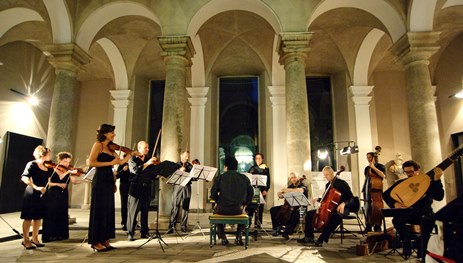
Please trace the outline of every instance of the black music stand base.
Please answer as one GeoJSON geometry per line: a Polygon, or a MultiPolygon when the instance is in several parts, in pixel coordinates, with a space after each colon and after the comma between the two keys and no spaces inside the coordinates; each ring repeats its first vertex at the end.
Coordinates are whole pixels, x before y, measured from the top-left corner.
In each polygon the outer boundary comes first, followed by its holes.
{"type": "Polygon", "coordinates": [[[152,234],[147,241],[142,244],[138,247],[138,249],[142,247],[146,244],[154,239],[158,239],[159,244],[163,252],[165,252],[164,248],[163,247],[162,243],[164,243],[164,245],[168,246],[164,240],[163,241],[162,237],[160,233],[159,234],[158,225],[157,228],[155,232],[155,234],[152,234]]]}

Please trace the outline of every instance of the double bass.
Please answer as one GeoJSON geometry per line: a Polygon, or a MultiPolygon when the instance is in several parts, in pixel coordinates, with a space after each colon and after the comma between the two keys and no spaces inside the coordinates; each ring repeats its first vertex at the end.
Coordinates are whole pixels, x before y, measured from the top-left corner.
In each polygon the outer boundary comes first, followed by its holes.
{"type": "Polygon", "coordinates": [[[337,178],[337,176],[345,170],[345,166],[341,166],[339,171],[337,171],[334,177],[325,191],[321,198],[321,204],[313,218],[312,222],[312,226],[317,230],[321,230],[327,225],[328,225],[332,215],[335,213],[341,199],[341,193],[333,187],[334,182],[337,178]]]}

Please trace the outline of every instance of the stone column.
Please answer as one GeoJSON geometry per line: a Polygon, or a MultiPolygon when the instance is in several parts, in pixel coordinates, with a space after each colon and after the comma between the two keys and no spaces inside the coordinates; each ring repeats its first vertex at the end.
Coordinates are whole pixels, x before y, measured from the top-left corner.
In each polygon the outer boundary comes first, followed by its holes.
{"type": "MultiPolygon", "coordinates": [[[[441,162],[442,157],[439,136],[439,132],[434,94],[429,67],[429,59],[439,48],[437,42],[439,39],[439,32],[408,32],[397,41],[392,48],[392,53],[397,56],[399,62],[403,64],[405,68],[406,86],[407,101],[409,121],[410,137],[412,159],[420,163],[424,171],[427,171],[436,165],[441,162]]],[[[435,201],[434,208],[438,208],[445,204],[445,200],[437,204],[435,201]]]]}
{"type": "MultiPolygon", "coordinates": [[[[205,137],[204,139],[205,131],[205,105],[207,101],[207,94],[210,87],[192,87],[186,89],[191,97],[188,99],[191,105],[190,118],[190,155],[192,159],[195,158],[199,159],[203,164],[204,160],[204,145],[205,137]]],[[[190,207],[198,209],[204,209],[205,196],[207,193],[204,188],[204,181],[201,180],[193,183],[192,188],[193,193],[191,200],[190,207]]]]}
{"type": "Polygon", "coordinates": [[[51,105],[47,138],[47,147],[51,149],[54,154],[63,151],[73,151],[73,146],[72,140],[73,136],[73,125],[75,122],[75,94],[77,86],[77,74],[85,69],[82,66],[90,61],[90,56],[78,46],[72,43],[60,44],[46,46],[44,53],[47,55],[49,63],[54,67],[56,76],[51,105]]]}
{"type": "Polygon", "coordinates": [[[126,89],[122,89],[120,90],[110,90],[110,94],[114,99],[110,102],[113,104],[114,108],[113,125],[115,125],[116,141],[114,142],[131,148],[133,145],[128,146],[127,143],[128,143],[125,139],[126,135],[127,115],[128,110],[128,106],[130,102],[129,98],[132,90],[126,89]]]}
{"type": "MultiPolygon", "coordinates": [[[[162,50],[161,54],[166,65],[166,81],[165,86],[161,144],[161,160],[168,160],[176,162],[179,160],[179,155],[182,148],[187,144],[183,140],[185,129],[185,112],[184,107],[186,100],[186,85],[187,67],[191,67],[191,59],[195,52],[189,36],[163,36],[158,38],[162,50]]],[[[163,186],[161,181],[160,200],[160,216],[169,215],[171,207],[171,188],[163,186]]]]}
{"type": "Polygon", "coordinates": [[[359,148],[357,168],[358,170],[358,177],[352,175],[353,192],[358,195],[359,195],[365,179],[363,173],[364,169],[368,164],[366,157],[366,153],[371,152],[373,149],[371,123],[369,106],[372,98],[371,94],[373,90],[373,86],[350,86],[349,90],[352,96],[351,98],[354,105],[356,136],[356,142],[359,148]]]}
{"type": "Polygon", "coordinates": [[[273,135],[272,140],[272,165],[273,169],[271,179],[271,184],[273,187],[274,205],[280,205],[284,202],[279,199],[276,193],[287,185],[287,177],[289,174],[287,170],[287,156],[284,154],[280,154],[287,152],[286,141],[280,138],[286,138],[286,125],[281,125],[286,123],[286,105],[285,86],[269,86],[268,89],[270,93],[270,100],[272,104],[272,131],[273,135]]]}
{"type": "Polygon", "coordinates": [[[307,174],[311,183],[311,154],[310,147],[309,124],[308,105],[306,85],[305,65],[308,52],[310,51],[309,44],[312,34],[308,32],[289,32],[287,33],[280,33],[278,47],[280,58],[279,62],[284,66],[285,70],[286,102],[286,124],[287,164],[288,171],[293,171],[307,174]]]}

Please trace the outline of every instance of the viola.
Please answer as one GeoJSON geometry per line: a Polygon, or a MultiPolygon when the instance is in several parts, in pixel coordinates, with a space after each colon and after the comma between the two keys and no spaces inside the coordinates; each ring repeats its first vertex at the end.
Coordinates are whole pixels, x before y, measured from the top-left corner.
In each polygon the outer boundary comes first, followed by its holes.
{"type": "Polygon", "coordinates": [[[335,175],[327,189],[325,191],[321,199],[321,204],[313,218],[312,222],[312,226],[318,230],[322,230],[330,222],[331,216],[335,213],[341,199],[341,193],[333,187],[334,182],[339,174],[345,170],[345,166],[341,166],[339,171],[335,175]]]}
{"type": "Polygon", "coordinates": [[[51,161],[46,161],[42,164],[46,167],[51,169],[55,169],[63,173],[70,171],[76,171],[76,173],[70,173],[70,175],[75,176],[80,176],[84,174],[86,174],[85,173],[82,168],[75,168],[72,166],[71,165],[67,167],[59,164],[56,164],[51,161]]]}

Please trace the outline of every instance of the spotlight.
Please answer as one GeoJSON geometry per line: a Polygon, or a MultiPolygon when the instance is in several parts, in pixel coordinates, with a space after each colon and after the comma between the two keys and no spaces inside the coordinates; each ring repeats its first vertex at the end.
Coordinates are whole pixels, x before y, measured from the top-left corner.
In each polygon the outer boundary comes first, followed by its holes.
{"type": "Polygon", "coordinates": [[[356,153],[360,152],[359,151],[359,149],[357,145],[352,146],[348,145],[350,146],[343,147],[340,151],[340,154],[343,155],[348,155],[356,153]]]}
{"type": "Polygon", "coordinates": [[[329,154],[329,152],[327,148],[322,148],[317,151],[318,159],[323,160],[327,158],[329,154]]]}
{"type": "Polygon", "coordinates": [[[454,94],[449,96],[449,98],[453,98],[452,97],[459,99],[463,99],[463,89],[454,94]]]}
{"type": "Polygon", "coordinates": [[[27,96],[26,99],[26,100],[30,105],[35,106],[39,104],[39,102],[38,98],[34,95],[29,95],[31,96],[27,96]]]}

